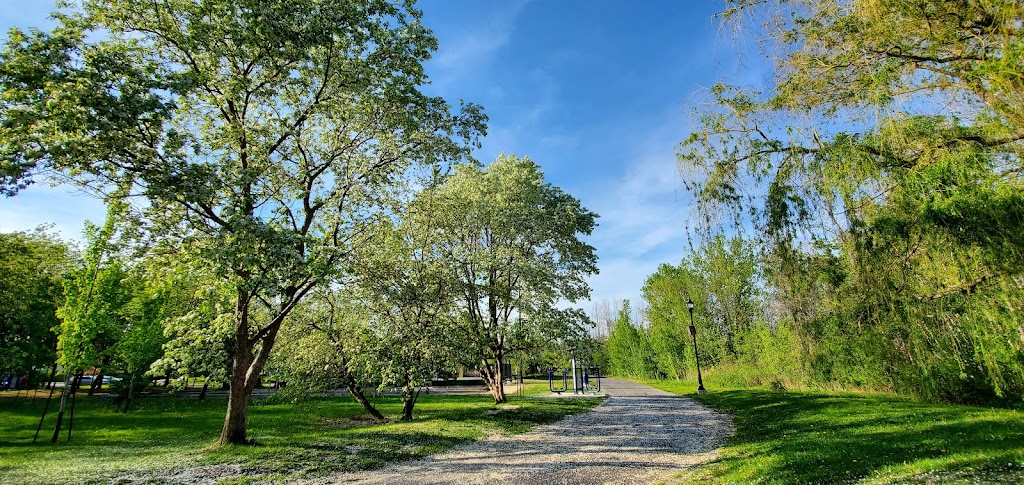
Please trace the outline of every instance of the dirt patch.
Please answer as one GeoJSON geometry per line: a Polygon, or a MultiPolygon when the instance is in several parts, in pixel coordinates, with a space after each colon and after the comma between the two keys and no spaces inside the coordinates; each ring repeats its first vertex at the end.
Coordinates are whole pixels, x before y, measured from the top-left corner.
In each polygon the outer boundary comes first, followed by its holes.
{"type": "Polygon", "coordinates": [[[355,416],[343,418],[320,418],[320,424],[326,427],[338,429],[342,429],[364,427],[382,424],[372,417],[367,415],[362,415],[358,416],[355,416]]]}
{"type": "Polygon", "coordinates": [[[166,472],[156,472],[152,474],[120,476],[110,481],[110,483],[127,484],[178,483],[200,484],[204,485],[217,483],[224,480],[240,477],[244,474],[238,464],[218,464],[177,470],[166,472]]]}
{"type": "Polygon", "coordinates": [[[486,410],[486,414],[491,415],[497,414],[506,411],[518,409],[520,408],[520,405],[502,405],[492,409],[486,410]]]}

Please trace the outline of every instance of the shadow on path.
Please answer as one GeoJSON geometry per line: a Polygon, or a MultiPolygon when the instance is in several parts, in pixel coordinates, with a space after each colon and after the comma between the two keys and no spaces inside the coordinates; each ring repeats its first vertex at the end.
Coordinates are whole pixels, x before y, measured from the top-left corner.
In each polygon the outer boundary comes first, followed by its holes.
{"type": "Polygon", "coordinates": [[[534,483],[546,485],[584,483],[649,483],[671,479],[674,475],[710,461],[732,429],[729,417],[711,410],[689,399],[636,383],[608,378],[602,382],[602,389],[610,397],[593,411],[570,417],[556,423],[538,427],[526,433],[510,436],[494,436],[426,458],[394,464],[379,470],[330,476],[309,483],[410,484],[457,484],[534,483]]]}

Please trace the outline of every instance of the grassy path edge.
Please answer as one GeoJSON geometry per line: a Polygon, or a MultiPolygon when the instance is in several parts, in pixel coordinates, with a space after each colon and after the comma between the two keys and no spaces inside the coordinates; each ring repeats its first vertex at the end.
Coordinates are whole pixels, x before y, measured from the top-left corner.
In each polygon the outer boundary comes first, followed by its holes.
{"type": "Polygon", "coordinates": [[[754,389],[711,390],[705,395],[696,395],[694,383],[679,381],[638,381],[658,388],[689,397],[718,411],[732,415],[736,432],[720,451],[719,457],[707,466],[687,476],[687,481],[705,481],[721,483],[1024,483],[1024,414],[1020,410],[926,403],[884,394],[793,391],[784,392],[754,389]]]}
{"type": "MultiPolygon", "coordinates": [[[[322,476],[345,471],[372,469],[394,462],[430,455],[494,434],[517,434],[591,409],[603,399],[549,399],[531,396],[528,388],[526,398],[511,397],[508,403],[496,406],[489,396],[422,395],[413,422],[378,425],[365,420],[363,408],[348,398],[318,398],[296,403],[279,403],[259,398],[251,407],[250,430],[256,445],[215,446],[224,413],[225,399],[154,398],[141,400],[131,413],[118,415],[105,397],[78,398],[73,441],[50,444],[45,438],[38,443],[31,443],[43,402],[0,398],[0,483],[98,483],[180,478],[184,482],[201,475],[228,484],[322,476]]],[[[398,415],[402,406],[398,398],[382,397],[377,400],[384,414],[398,415]]]]}

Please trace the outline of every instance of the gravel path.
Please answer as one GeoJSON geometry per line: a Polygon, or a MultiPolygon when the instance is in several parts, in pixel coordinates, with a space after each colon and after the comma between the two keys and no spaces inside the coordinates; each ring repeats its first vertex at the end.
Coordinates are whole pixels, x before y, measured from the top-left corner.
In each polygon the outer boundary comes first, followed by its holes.
{"type": "Polygon", "coordinates": [[[649,387],[626,381],[605,378],[601,385],[610,398],[592,411],[567,418],[551,425],[540,426],[527,433],[510,436],[494,436],[423,459],[395,464],[375,471],[338,475],[317,480],[312,483],[405,484],[489,484],[504,483],[527,484],[652,483],[672,480],[679,473],[708,462],[732,430],[730,419],[691,400],[649,387]]]}

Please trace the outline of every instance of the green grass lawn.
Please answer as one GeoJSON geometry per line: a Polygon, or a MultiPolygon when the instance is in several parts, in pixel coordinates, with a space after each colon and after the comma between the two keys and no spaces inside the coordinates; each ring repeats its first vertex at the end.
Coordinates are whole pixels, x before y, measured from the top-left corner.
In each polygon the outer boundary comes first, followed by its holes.
{"type": "Polygon", "coordinates": [[[648,384],[673,392],[687,395],[713,408],[733,415],[736,433],[713,463],[689,476],[686,480],[736,483],[1024,483],[1024,413],[1019,410],[924,403],[883,394],[804,392],[778,392],[767,390],[710,390],[706,395],[694,395],[695,383],[656,380],[648,384]]]}
{"type": "MultiPolygon", "coordinates": [[[[322,398],[296,404],[276,404],[256,399],[250,409],[249,437],[255,445],[216,447],[226,408],[226,398],[210,398],[204,401],[173,397],[141,399],[129,414],[115,414],[106,397],[78,398],[71,443],[63,433],[58,444],[49,443],[54,421],[56,398],[38,443],[31,443],[43,408],[42,400],[0,398],[0,483],[30,483],[105,482],[118,477],[141,481],[173,474],[189,467],[236,463],[244,474],[238,481],[294,478],[378,467],[389,462],[431,454],[493,433],[514,434],[599,405],[600,399],[551,399],[510,397],[508,404],[495,406],[490,396],[460,396],[423,395],[418,402],[414,422],[378,425],[366,419],[362,408],[349,398],[322,398]]],[[[391,417],[400,414],[401,404],[397,398],[378,398],[380,410],[391,417]]]]}

